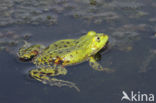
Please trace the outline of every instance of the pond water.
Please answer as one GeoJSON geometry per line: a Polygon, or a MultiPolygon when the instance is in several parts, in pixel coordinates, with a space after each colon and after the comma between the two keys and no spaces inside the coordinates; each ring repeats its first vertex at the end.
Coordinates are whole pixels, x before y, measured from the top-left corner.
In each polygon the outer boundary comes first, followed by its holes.
{"type": "MultiPolygon", "coordinates": [[[[77,0],[1,0],[0,3],[0,83],[0,103],[9,103],[13,102],[22,103],[74,103],[120,103],[123,95],[122,90],[129,94],[132,90],[136,93],[140,92],[147,94],[151,93],[156,95],[155,81],[156,67],[156,15],[155,11],[156,7],[156,0],[85,0],[81,1],[77,0]],[[104,67],[108,67],[116,71],[113,73],[98,72],[89,67],[88,62],[86,62],[76,65],[67,67],[69,75],[58,77],[64,80],[73,81],[81,89],[78,93],[75,89],[66,87],[54,87],[43,84],[29,77],[28,72],[31,69],[35,66],[31,63],[24,63],[18,60],[17,55],[17,51],[23,44],[23,40],[25,40],[36,45],[37,43],[47,45],[58,40],[68,38],[77,38],[88,32],[90,30],[94,30],[97,32],[102,32],[108,34],[110,38],[108,50],[99,53],[102,55],[98,62],[104,67]]],[[[123,103],[129,102],[126,99],[123,103]]]]}

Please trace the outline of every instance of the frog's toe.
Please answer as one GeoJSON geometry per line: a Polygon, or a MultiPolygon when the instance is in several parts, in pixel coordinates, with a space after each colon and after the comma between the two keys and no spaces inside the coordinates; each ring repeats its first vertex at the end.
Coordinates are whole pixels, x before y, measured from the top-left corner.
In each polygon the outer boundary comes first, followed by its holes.
{"type": "Polygon", "coordinates": [[[108,68],[102,68],[102,71],[109,73],[111,73],[115,72],[115,70],[108,68]]]}
{"type": "Polygon", "coordinates": [[[100,66],[102,65],[95,65],[93,66],[92,66],[94,70],[101,71],[108,73],[112,73],[116,71],[115,70],[105,67],[100,66]]]}

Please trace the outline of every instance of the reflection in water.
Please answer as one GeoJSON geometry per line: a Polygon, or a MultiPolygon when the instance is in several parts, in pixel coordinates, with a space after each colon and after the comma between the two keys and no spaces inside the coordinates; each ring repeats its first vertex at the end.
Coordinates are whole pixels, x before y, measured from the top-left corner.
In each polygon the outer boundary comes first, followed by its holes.
{"type": "Polygon", "coordinates": [[[147,72],[148,68],[148,67],[153,60],[154,59],[156,58],[156,50],[150,50],[149,53],[148,57],[146,57],[142,64],[140,71],[141,72],[147,72]]]}

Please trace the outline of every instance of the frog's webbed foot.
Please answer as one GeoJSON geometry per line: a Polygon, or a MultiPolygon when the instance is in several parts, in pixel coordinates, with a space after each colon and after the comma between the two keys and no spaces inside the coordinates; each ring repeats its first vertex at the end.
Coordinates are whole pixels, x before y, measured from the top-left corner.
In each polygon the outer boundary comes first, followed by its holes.
{"type": "Polygon", "coordinates": [[[78,91],[80,91],[80,90],[75,84],[75,83],[63,80],[60,80],[53,77],[56,76],[61,75],[65,75],[67,74],[67,70],[61,66],[57,67],[58,68],[54,67],[56,68],[51,67],[45,68],[34,69],[30,71],[30,76],[39,81],[43,83],[43,84],[47,84],[51,86],[55,86],[59,87],[66,86],[73,88],[74,88],[78,91]]]}
{"type": "Polygon", "coordinates": [[[51,78],[47,79],[43,79],[42,82],[44,84],[49,84],[51,86],[56,86],[60,87],[65,86],[72,88],[75,88],[79,93],[80,90],[76,85],[75,83],[63,80],[61,80],[54,78],[51,78]]]}
{"type": "Polygon", "coordinates": [[[110,72],[114,72],[114,70],[108,68],[104,68],[96,61],[94,57],[90,57],[89,62],[89,64],[94,70],[108,72],[109,73],[110,72]]]}

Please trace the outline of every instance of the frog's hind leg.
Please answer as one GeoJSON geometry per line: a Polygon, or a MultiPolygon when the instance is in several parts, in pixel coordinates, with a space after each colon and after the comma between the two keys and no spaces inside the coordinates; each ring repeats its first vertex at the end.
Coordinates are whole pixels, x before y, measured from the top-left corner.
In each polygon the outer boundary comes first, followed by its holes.
{"type": "Polygon", "coordinates": [[[113,72],[114,70],[108,68],[104,68],[97,62],[93,56],[91,58],[90,56],[89,63],[89,64],[94,70],[108,72],[113,72]]]}
{"type": "Polygon", "coordinates": [[[54,76],[62,75],[66,75],[67,74],[67,70],[63,67],[61,66],[57,66],[57,68],[49,67],[44,68],[44,67],[38,69],[34,69],[30,71],[30,76],[39,81],[43,83],[44,84],[49,84],[51,86],[59,86],[57,87],[67,86],[72,88],[72,87],[76,89],[77,91],[81,91],[80,90],[75,84],[75,83],[67,81],[54,78],[54,76]]]}

